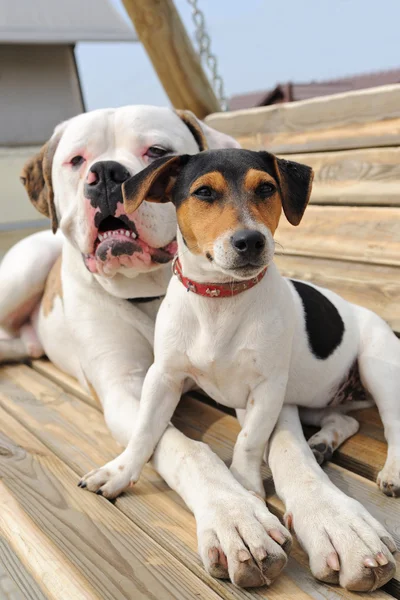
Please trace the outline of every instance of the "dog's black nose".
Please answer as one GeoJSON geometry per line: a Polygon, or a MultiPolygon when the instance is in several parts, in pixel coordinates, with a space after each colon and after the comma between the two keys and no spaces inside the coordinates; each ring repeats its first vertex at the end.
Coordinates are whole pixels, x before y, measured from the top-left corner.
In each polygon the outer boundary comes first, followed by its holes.
{"type": "Polygon", "coordinates": [[[123,201],[122,197],[121,184],[131,176],[128,170],[121,164],[115,161],[99,161],[91,166],[87,176],[84,191],[86,197],[90,199],[92,206],[100,208],[101,212],[105,216],[114,215],[118,203],[123,201]]]}
{"type": "Polygon", "coordinates": [[[236,252],[241,256],[251,261],[259,258],[265,246],[266,242],[265,236],[257,230],[240,230],[235,232],[231,238],[231,243],[236,252]]]}
{"type": "Polygon", "coordinates": [[[130,174],[126,168],[121,164],[115,161],[98,161],[90,169],[90,173],[94,174],[95,178],[89,185],[93,186],[111,183],[121,184],[130,177],[130,174]]]}

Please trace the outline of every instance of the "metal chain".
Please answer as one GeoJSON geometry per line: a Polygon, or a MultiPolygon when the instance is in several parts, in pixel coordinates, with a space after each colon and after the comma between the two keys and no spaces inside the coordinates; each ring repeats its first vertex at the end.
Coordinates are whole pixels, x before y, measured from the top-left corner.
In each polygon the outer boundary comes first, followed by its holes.
{"type": "Polygon", "coordinates": [[[224,83],[222,78],[218,71],[218,65],[216,56],[211,51],[211,40],[206,30],[204,13],[197,7],[198,0],[187,0],[193,9],[192,18],[196,28],[195,34],[200,60],[206,65],[210,72],[212,81],[212,86],[220,104],[222,110],[226,111],[228,107],[227,100],[224,93],[224,83]]]}

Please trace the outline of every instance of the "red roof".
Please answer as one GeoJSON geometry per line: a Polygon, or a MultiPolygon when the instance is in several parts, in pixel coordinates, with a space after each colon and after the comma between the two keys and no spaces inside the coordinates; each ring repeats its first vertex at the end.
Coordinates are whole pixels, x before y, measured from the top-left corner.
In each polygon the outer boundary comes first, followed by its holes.
{"type": "Polygon", "coordinates": [[[229,102],[229,110],[235,110],[260,106],[265,106],[278,103],[309,99],[315,97],[328,95],[355,90],[370,88],[390,84],[400,83],[400,69],[384,71],[318,82],[277,84],[273,89],[232,96],[229,102]]]}

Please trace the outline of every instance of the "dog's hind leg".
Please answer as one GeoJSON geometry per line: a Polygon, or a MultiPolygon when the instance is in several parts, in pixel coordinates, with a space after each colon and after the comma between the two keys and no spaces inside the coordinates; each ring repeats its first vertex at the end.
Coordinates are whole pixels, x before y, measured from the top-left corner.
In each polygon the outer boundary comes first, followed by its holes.
{"type": "Polygon", "coordinates": [[[28,322],[43,293],[47,277],[54,263],[60,254],[63,242],[62,234],[53,235],[50,231],[44,231],[32,235],[20,241],[8,251],[0,265],[0,325],[14,336],[20,337],[19,330],[24,323],[28,322]]]}
{"type": "Polygon", "coordinates": [[[386,323],[379,317],[369,311],[357,307],[357,314],[360,330],[360,348],[358,360],[361,379],[364,386],[374,398],[384,426],[384,431],[388,446],[387,458],[384,466],[378,475],[377,482],[380,488],[388,496],[400,496],[400,342],[386,323]]]}
{"type": "Polygon", "coordinates": [[[31,323],[26,323],[20,328],[19,337],[12,337],[1,331],[0,340],[0,363],[9,362],[18,362],[32,358],[38,358],[44,355],[44,350],[31,323]]]}
{"type": "MultiPolygon", "coordinates": [[[[359,430],[359,422],[354,418],[341,412],[336,408],[311,409],[305,408],[299,411],[302,424],[322,427],[319,431],[308,439],[308,443],[319,465],[331,459],[333,452],[345,441],[359,430]]],[[[358,408],[364,408],[363,402],[360,402],[358,408]]]]}

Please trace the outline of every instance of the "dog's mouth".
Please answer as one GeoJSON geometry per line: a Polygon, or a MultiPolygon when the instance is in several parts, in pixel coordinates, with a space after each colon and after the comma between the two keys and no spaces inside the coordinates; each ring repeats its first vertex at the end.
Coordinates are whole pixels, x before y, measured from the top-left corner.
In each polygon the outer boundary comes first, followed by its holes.
{"type": "Polygon", "coordinates": [[[144,267],[148,269],[168,263],[173,259],[177,249],[175,238],[165,246],[158,248],[151,246],[140,237],[134,223],[124,215],[119,217],[111,216],[102,219],[97,225],[97,236],[94,241],[92,252],[84,256],[86,267],[93,273],[99,273],[109,276],[113,274],[121,267],[131,268],[144,267]]]}
{"type": "Polygon", "coordinates": [[[112,243],[115,242],[123,242],[137,240],[139,236],[133,223],[118,217],[108,216],[100,221],[98,228],[98,234],[94,244],[94,253],[96,253],[99,246],[104,242],[108,240],[112,243]]]}

